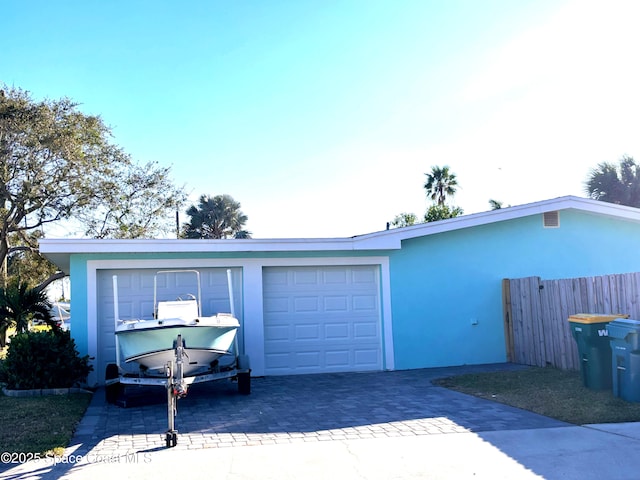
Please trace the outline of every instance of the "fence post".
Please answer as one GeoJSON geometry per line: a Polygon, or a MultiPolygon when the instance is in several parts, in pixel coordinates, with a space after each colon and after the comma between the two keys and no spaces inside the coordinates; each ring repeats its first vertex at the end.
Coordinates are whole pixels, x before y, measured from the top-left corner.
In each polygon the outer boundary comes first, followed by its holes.
{"type": "Polygon", "coordinates": [[[514,333],[513,329],[510,281],[509,279],[502,279],[502,296],[503,308],[504,330],[507,359],[508,362],[514,362],[515,358],[514,333]]]}

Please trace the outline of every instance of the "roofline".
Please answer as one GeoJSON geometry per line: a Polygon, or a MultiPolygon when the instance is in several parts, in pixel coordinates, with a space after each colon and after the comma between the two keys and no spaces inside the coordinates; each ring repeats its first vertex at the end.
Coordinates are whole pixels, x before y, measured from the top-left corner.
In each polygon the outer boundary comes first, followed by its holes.
{"type": "Polygon", "coordinates": [[[640,222],[640,209],[632,207],[585,198],[573,196],[564,196],[553,199],[535,202],[527,204],[502,208],[473,214],[465,215],[435,222],[421,223],[416,225],[366,234],[356,238],[366,239],[370,240],[379,236],[395,236],[403,240],[429,235],[489,224],[543,213],[552,211],[573,209],[592,214],[597,214],[636,222],[640,222]]]}
{"type": "Polygon", "coordinates": [[[551,211],[572,209],[636,222],[640,222],[640,209],[596,200],[572,196],[566,196],[553,199],[461,216],[450,219],[382,231],[346,238],[300,238],[215,240],[189,239],[41,239],[39,243],[41,253],[55,262],[61,262],[68,267],[68,257],[73,254],[124,253],[199,253],[308,252],[396,250],[400,248],[403,240],[515,219],[551,211]]]}
{"type": "Polygon", "coordinates": [[[361,237],[352,237],[348,238],[307,238],[247,239],[227,239],[221,240],[199,239],[54,239],[40,239],[40,252],[45,253],[126,253],[145,253],[166,252],[170,253],[199,252],[255,252],[332,251],[371,250],[401,248],[398,240],[376,241],[361,237]]]}

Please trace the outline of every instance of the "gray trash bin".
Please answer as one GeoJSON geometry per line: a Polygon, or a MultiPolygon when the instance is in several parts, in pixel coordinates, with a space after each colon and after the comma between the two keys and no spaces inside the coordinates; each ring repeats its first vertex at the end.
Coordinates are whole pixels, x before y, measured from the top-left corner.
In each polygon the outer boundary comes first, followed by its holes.
{"type": "Polygon", "coordinates": [[[640,402],[640,321],[632,319],[618,319],[611,322],[608,327],[609,337],[612,354],[612,386],[614,395],[630,402],[640,402]]]}

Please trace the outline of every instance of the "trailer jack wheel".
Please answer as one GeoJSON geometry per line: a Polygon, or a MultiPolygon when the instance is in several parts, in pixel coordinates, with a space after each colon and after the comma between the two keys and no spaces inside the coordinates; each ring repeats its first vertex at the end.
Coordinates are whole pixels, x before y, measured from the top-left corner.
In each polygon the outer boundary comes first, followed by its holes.
{"type": "Polygon", "coordinates": [[[177,432],[175,431],[167,431],[166,436],[166,447],[168,448],[175,447],[177,444],[177,432]]]}
{"type": "Polygon", "coordinates": [[[251,378],[249,372],[243,372],[237,374],[238,389],[239,393],[243,395],[249,395],[251,392],[251,378]]]}

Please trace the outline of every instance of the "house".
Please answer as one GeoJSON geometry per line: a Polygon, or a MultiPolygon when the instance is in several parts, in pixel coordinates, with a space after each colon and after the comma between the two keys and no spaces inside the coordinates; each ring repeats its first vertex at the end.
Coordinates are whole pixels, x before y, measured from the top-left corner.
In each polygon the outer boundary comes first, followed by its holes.
{"type": "Polygon", "coordinates": [[[93,357],[94,369],[88,384],[103,384],[105,367],[115,359],[112,275],[118,275],[120,317],[151,317],[153,299],[153,276],[158,269],[188,268],[200,270],[203,280],[203,315],[230,311],[226,280],[230,269],[234,291],[234,310],[241,322],[240,349],[250,356],[254,376],[351,371],[409,369],[506,361],[501,288],[502,279],[537,275],[549,279],[640,271],[640,209],[570,196],[434,222],[347,238],[307,239],[181,240],[147,240],[42,239],[39,250],[71,277],[72,334],[81,353],[93,357]]]}

